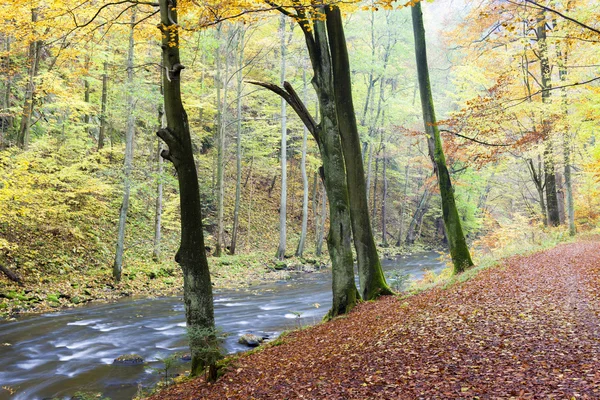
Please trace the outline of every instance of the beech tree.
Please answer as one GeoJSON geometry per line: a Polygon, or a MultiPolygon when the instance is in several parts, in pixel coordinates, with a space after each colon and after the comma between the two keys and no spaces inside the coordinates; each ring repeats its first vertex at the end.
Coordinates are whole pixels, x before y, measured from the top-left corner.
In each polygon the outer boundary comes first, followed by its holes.
{"type": "Polygon", "coordinates": [[[424,124],[427,137],[429,155],[433,164],[437,177],[441,197],[443,217],[455,273],[463,272],[467,268],[473,265],[462,228],[461,221],[456,205],[454,194],[449,172],[447,167],[440,134],[435,115],[427,59],[425,32],[420,2],[412,6],[411,11],[415,43],[415,51],[424,124]]]}
{"type": "Polygon", "coordinates": [[[163,150],[161,155],[172,163],[177,171],[180,193],[181,223],[181,242],[175,258],[182,268],[184,281],[184,299],[187,328],[198,332],[190,334],[190,346],[192,358],[191,375],[197,375],[208,366],[210,379],[216,379],[216,370],[215,361],[207,350],[217,346],[215,333],[213,299],[211,280],[205,249],[198,179],[192,146],[188,118],[181,99],[181,73],[185,68],[181,63],[179,53],[179,27],[177,23],[177,0],[160,0],[161,29],[162,35],[164,102],[167,126],[156,133],[167,145],[168,149],[163,150]]]}

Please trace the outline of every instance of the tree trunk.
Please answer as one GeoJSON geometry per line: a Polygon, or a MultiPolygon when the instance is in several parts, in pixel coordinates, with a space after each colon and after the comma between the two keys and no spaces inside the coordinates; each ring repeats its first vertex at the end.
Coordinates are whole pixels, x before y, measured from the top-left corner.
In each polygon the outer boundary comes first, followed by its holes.
{"type": "MultiPolygon", "coordinates": [[[[332,317],[349,312],[355,305],[360,298],[354,279],[354,270],[351,243],[352,230],[346,174],[344,159],[337,122],[336,105],[332,96],[334,83],[332,64],[327,42],[327,34],[325,24],[322,20],[316,19],[313,24],[314,32],[314,42],[310,43],[307,36],[307,43],[315,74],[313,81],[319,100],[319,109],[321,113],[318,141],[323,163],[322,176],[329,201],[330,226],[327,241],[333,269],[333,305],[327,316],[332,317]]],[[[323,13],[322,7],[319,11],[323,13]]]]}
{"type": "Polygon", "coordinates": [[[4,40],[6,54],[2,68],[5,74],[4,87],[4,92],[2,96],[2,109],[1,111],[3,115],[0,116],[0,129],[1,133],[0,140],[0,149],[4,148],[5,145],[6,135],[12,126],[12,118],[9,110],[11,106],[11,89],[12,85],[11,70],[11,36],[5,33],[4,40]]]}
{"type": "Polygon", "coordinates": [[[546,197],[546,201],[548,213],[548,222],[549,226],[558,226],[560,223],[560,218],[556,180],[553,147],[550,138],[546,140],[543,156],[544,160],[544,173],[546,197]]]}
{"type": "Polygon", "coordinates": [[[232,237],[230,249],[230,254],[234,255],[236,250],[239,231],[239,217],[241,201],[242,160],[242,101],[243,79],[244,49],[244,40],[245,28],[240,25],[239,40],[239,52],[237,78],[237,108],[237,115],[236,160],[236,188],[232,237]]]}
{"type": "Polygon", "coordinates": [[[570,236],[574,236],[576,233],[576,229],[574,217],[574,203],[572,186],[571,171],[571,160],[570,137],[569,133],[565,133],[564,154],[564,161],[565,165],[564,170],[565,182],[566,190],[567,212],[568,221],[569,227],[569,232],[570,236]]]}
{"type": "Polygon", "coordinates": [[[460,273],[473,264],[466,242],[455,201],[453,189],[443,150],[441,138],[435,116],[427,59],[425,33],[421,8],[421,3],[416,3],[411,10],[415,43],[415,49],[423,116],[429,151],[429,155],[433,163],[438,180],[441,198],[444,223],[448,240],[455,273],[460,273]]]}
{"type": "Polygon", "coordinates": [[[319,185],[321,192],[321,215],[320,224],[318,230],[318,235],[316,241],[317,241],[316,246],[316,253],[319,257],[322,253],[322,248],[325,235],[325,225],[327,218],[327,194],[326,190],[322,181],[319,181],[319,185]]]}
{"type": "MultiPolygon", "coordinates": [[[[86,75],[84,78],[84,101],[88,106],[90,102],[90,86],[89,77],[90,59],[89,55],[85,57],[85,71],[86,75]]],[[[85,130],[89,133],[91,129],[90,124],[91,120],[91,116],[89,112],[90,111],[86,111],[84,118],[85,130]]]]}
{"type": "Polygon", "coordinates": [[[405,166],[405,174],[404,183],[403,196],[401,206],[401,212],[398,233],[397,241],[396,242],[396,246],[400,246],[402,242],[402,238],[404,235],[404,223],[407,205],[408,205],[407,195],[408,191],[408,183],[410,167],[411,150],[412,148],[409,143],[408,149],[408,153],[407,162],[405,166]]]}
{"type": "MultiPolygon", "coordinates": [[[[302,257],[303,255],[307,233],[308,213],[308,198],[309,186],[306,168],[307,144],[308,129],[304,125],[303,134],[301,168],[301,172],[303,183],[303,193],[302,216],[302,223],[300,240],[298,246],[296,253],[296,257],[302,257]]],[[[306,69],[303,72],[303,100],[306,105],[307,99],[307,90],[306,69]]]]}
{"type": "Polygon", "coordinates": [[[369,201],[370,197],[370,191],[372,175],[372,170],[373,148],[373,143],[367,143],[368,147],[367,171],[366,182],[366,194],[367,202],[369,201]]]}
{"type": "MultiPolygon", "coordinates": [[[[160,261],[161,243],[161,236],[163,200],[163,159],[161,155],[163,148],[162,143],[159,138],[158,146],[157,161],[157,188],[155,208],[155,230],[153,248],[153,261],[160,261]]],[[[166,127],[164,119],[164,105],[162,102],[158,108],[158,124],[160,130],[166,127]]],[[[163,91],[161,82],[161,95],[163,91]]],[[[162,72],[161,74],[161,80],[162,78],[162,72]]]]}
{"type": "MultiPolygon", "coordinates": [[[[224,175],[225,129],[227,109],[227,97],[228,87],[227,83],[229,76],[229,58],[225,50],[225,76],[223,80],[220,72],[221,68],[221,54],[223,50],[221,46],[221,42],[219,39],[219,44],[217,48],[216,56],[217,62],[217,98],[219,110],[217,114],[219,118],[217,136],[217,223],[217,241],[216,245],[215,256],[220,257],[224,249],[224,199],[225,191],[224,184],[224,175]],[[221,84],[223,87],[223,97],[221,100],[220,91],[221,84]]],[[[220,25],[217,31],[220,40],[221,27],[220,25]]]]}
{"type": "Polygon", "coordinates": [[[411,221],[408,228],[405,242],[409,245],[414,244],[417,238],[417,232],[418,228],[421,224],[424,215],[427,210],[430,197],[430,191],[428,187],[425,188],[417,206],[415,212],[411,221]]]}
{"type": "Polygon", "coordinates": [[[102,85],[101,106],[100,127],[99,131],[98,144],[98,150],[102,149],[104,145],[107,123],[107,107],[108,85],[108,71],[107,73],[108,66],[107,62],[104,62],[104,69],[102,79],[102,85]]]}
{"type": "MultiPolygon", "coordinates": [[[[569,126],[568,124],[563,136],[563,148],[564,174],[566,197],[566,217],[569,227],[569,235],[574,236],[576,232],[574,217],[574,205],[571,174],[571,135],[569,131],[569,126]]],[[[568,56],[568,42],[563,55],[559,49],[558,59],[559,61],[559,77],[563,85],[565,84],[568,72],[566,67],[568,56]]],[[[562,88],[562,94],[565,119],[568,117],[568,109],[566,88],[562,88]]]]}
{"type": "MultiPolygon", "coordinates": [[[[25,92],[22,116],[19,130],[17,136],[17,145],[23,149],[27,149],[30,141],[30,134],[31,120],[33,112],[33,104],[35,93],[35,79],[38,75],[39,65],[41,57],[41,52],[43,44],[42,40],[36,40],[29,44],[29,68],[28,79],[25,92]]],[[[37,11],[33,8],[32,13],[32,23],[36,23],[38,19],[37,11]]]]}
{"type": "Polygon", "coordinates": [[[386,148],[384,143],[382,150],[383,154],[383,165],[382,178],[383,182],[382,205],[381,209],[382,227],[382,245],[387,247],[387,241],[386,234],[387,236],[386,215],[386,201],[388,188],[387,175],[387,169],[386,148]]]}
{"type": "Polygon", "coordinates": [[[198,375],[205,367],[209,367],[209,380],[216,380],[216,369],[215,364],[218,345],[214,331],[214,313],[211,280],[205,251],[198,180],[187,116],[181,100],[180,75],[184,67],[180,62],[179,51],[179,41],[177,23],[177,4],[175,0],[160,0],[163,60],[165,74],[164,85],[164,97],[167,128],[159,130],[158,134],[168,146],[168,150],[163,150],[162,156],[173,163],[176,169],[179,183],[181,216],[181,243],[175,259],[182,268],[184,280],[184,298],[186,318],[190,340],[190,347],[192,356],[191,375],[198,375]]]}
{"type": "MultiPolygon", "coordinates": [[[[329,198],[330,216],[330,227],[327,240],[332,266],[332,280],[333,304],[325,319],[329,319],[350,311],[360,298],[354,279],[354,270],[351,246],[351,228],[348,191],[344,161],[337,122],[334,98],[332,96],[334,84],[325,22],[320,18],[313,18],[311,26],[303,9],[299,9],[297,22],[303,31],[314,74],[312,81],[319,101],[319,109],[321,113],[321,120],[318,126],[289,83],[284,83],[285,90],[274,85],[254,82],[275,92],[285,99],[295,110],[317,142],[323,163],[319,171],[329,198]]],[[[323,7],[316,7],[315,13],[321,15],[325,12],[323,7]]]]}
{"type": "MultiPolygon", "coordinates": [[[[282,97],[281,102],[281,164],[281,191],[279,215],[279,245],[276,254],[276,258],[280,260],[284,260],[286,248],[286,226],[287,204],[287,123],[286,102],[282,97]]],[[[285,35],[286,19],[285,15],[281,15],[280,23],[281,45],[281,78],[280,80],[282,85],[285,80],[286,72],[286,65],[285,61],[286,53],[286,46],[285,35]]]]}
{"type": "MultiPolygon", "coordinates": [[[[556,183],[554,158],[552,144],[550,135],[551,127],[551,123],[547,118],[543,117],[542,125],[543,127],[543,137],[545,141],[544,156],[545,187],[546,195],[546,201],[548,213],[548,222],[550,226],[558,226],[560,223],[556,183]]],[[[542,100],[545,104],[550,103],[550,91],[552,87],[551,76],[551,70],[548,57],[548,51],[546,37],[546,21],[544,11],[541,11],[537,21],[537,33],[539,56],[540,60],[541,78],[542,100]]]]}
{"type": "Polygon", "coordinates": [[[253,236],[251,231],[252,227],[251,223],[252,207],[253,195],[254,185],[252,180],[253,164],[254,158],[252,158],[250,165],[250,169],[248,179],[250,187],[249,191],[248,208],[248,216],[247,221],[248,219],[246,234],[248,239],[246,243],[247,245],[245,250],[250,251],[250,242],[253,236]]]}
{"type": "Polygon", "coordinates": [[[374,239],[368,211],[365,176],[362,160],[360,138],[359,138],[352,96],[351,78],[348,54],[340,9],[336,6],[329,6],[325,9],[334,83],[333,92],[338,125],[346,168],[347,186],[353,189],[349,193],[353,237],[357,254],[360,290],[363,299],[372,300],[379,296],[393,293],[386,283],[374,239]]]}
{"type": "Polygon", "coordinates": [[[541,165],[541,160],[539,160],[538,165],[538,169],[536,169],[532,159],[528,159],[528,164],[529,171],[539,196],[539,202],[544,225],[548,225],[547,211],[545,201],[544,194],[544,190],[545,182],[543,179],[543,169],[541,165]]]}
{"type": "Polygon", "coordinates": [[[133,9],[131,17],[130,25],[129,45],[127,63],[127,112],[126,143],[124,165],[123,198],[119,216],[117,245],[113,268],[113,278],[118,283],[121,279],[126,225],[130,196],[130,185],[133,157],[133,148],[135,125],[134,109],[135,105],[134,93],[134,77],[133,73],[134,61],[134,30],[136,18],[135,8],[133,9]]]}

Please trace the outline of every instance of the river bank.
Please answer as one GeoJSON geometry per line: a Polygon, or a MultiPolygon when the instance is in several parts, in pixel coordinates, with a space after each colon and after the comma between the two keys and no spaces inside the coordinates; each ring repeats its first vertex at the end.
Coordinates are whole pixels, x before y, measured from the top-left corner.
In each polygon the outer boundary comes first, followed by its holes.
{"type": "MultiPolygon", "coordinates": [[[[92,302],[113,301],[129,297],[160,297],[180,295],[183,282],[180,268],[174,261],[164,260],[124,268],[122,282],[115,283],[108,268],[66,272],[60,269],[55,273],[46,275],[42,278],[26,278],[21,284],[11,281],[0,275],[0,319],[8,319],[33,313],[43,313],[78,307],[92,302]]],[[[272,254],[257,253],[246,255],[209,257],[213,287],[220,289],[243,288],[263,283],[289,279],[292,274],[317,272],[329,268],[329,258],[325,255],[318,257],[310,254],[303,258],[291,257],[283,261],[274,260],[272,254]]],[[[398,247],[380,248],[380,253],[385,258],[411,254],[429,250],[428,246],[398,247]]]]}
{"type": "MultiPolygon", "coordinates": [[[[151,388],[162,378],[155,369],[161,369],[161,360],[187,351],[184,310],[180,297],[135,299],[125,298],[113,302],[92,304],[74,309],[37,315],[25,315],[14,321],[0,322],[0,335],[6,345],[0,348],[3,363],[0,367],[0,380],[6,387],[0,391],[0,400],[30,400],[56,397],[69,399],[79,391],[99,393],[114,400],[128,400],[142,389],[151,388]],[[139,354],[145,361],[144,365],[132,366],[112,365],[114,358],[131,353],[139,354]]],[[[276,338],[281,332],[318,323],[331,305],[331,270],[324,270],[320,273],[299,273],[289,279],[232,289],[215,289],[215,314],[217,326],[226,334],[223,348],[225,355],[248,349],[237,342],[238,338],[246,332],[276,338]]],[[[385,273],[392,286],[400,276],[411,275],[415,279],[421,279],[427,274],[439,273],[445,266],[436,251],[409,256],[390,257],[382,260],[385,273]]]]}

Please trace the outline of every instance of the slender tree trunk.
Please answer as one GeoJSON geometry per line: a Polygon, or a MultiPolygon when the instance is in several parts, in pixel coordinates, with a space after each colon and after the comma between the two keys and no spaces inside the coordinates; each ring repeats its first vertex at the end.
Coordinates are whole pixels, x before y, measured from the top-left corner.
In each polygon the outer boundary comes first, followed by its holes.
{"type": "Polygon", "coordinates": [[[548,225],[547,211],[545,201],[544,194],[544,190],[545,182],[543,176],[543,170],[540,159],[538,163],[538,169],[536,169],[532,159],[528,159],[527,163],[532,180],[535,186],[538,193],[541,212],[544,225],[548,225]]]}
{"type": "Polygon", "coordinates": [[[254,157],[253,157],[250,164],[250,169],[248,177],[249,184],[250,186],[249,190],[248,209],[247,227],[246,232],[248,238],[246,242],[246,250],[249,251],[250,249],[250,243],[253,236],[251,230],[252,229],[251,220],[252,211],[253,197],[254,186],[252,178],[254,157]]]}
{"type": "MultiPolygon", "coordinates": [[[[41,52],[43,44],[42,40],[36,40],[31,43],[29,47],[29,68],[28,79],[26,87],[23,109],[19,130],[17,136],[17,142],[18,146],[24,149],[27,149],[30,141],[30,134],[31,120],[33,113],[33,104],[35,93],[35,79],[38,75],[39,65],[41,57],[41,52]]],[[[37,11],[34,8],[32,11],[32,21],[35,25],[38,19],[37,11]]]]}
{"type": "Polygon", "coordinates": [[[134,88],[134,77],[133,73],[134,59],[134,29],[136,18],[135,8],[132,12],[127,63],[127,112],[126,143],[124,165],[123,198],[119,216],[118,229],[118,234],[115,257],[113,267],[113,277],[115,281],[119,282],[121,278],[125,238],[126,223],[130,197],[130,186],[133,157],[133,147],[135,126],[134,107],[135,109],[134,88]]]}
{"type": "Polygon", "coordinates": [[[545,144],[543,156],[544,162],[544,173],[546,197],[546,202],[548,213],[548,222],[550,226],[556,226],[560,225],[560,218],[555,170],[553,147],[549,138],[545,144]]]}
{"type": "Polygon", "coordinates": [[[461,220],[456,206],[453,189],[443,150],[441,138],[436,121],[429,76],[426,48],[425,33],[421,8],[421,3],[414,4],[411,11],[415,43],[415,49],[423,116],[430,157],[433,163],[438,180],[441,198],[444,223],[448,240],[455,273],[460,273],[473,264],[461,225],[461,220]]]}
{"type": "MultiPolygon", "coordinates": [[[[90,102],[90,86],[89,77],[90,59],[89,55],[85,57],[85,65],[86,75],[84,78],[84,101],[88,106],[90,102]]],[[[89,134],[91,126],[90,128],[91,117],[90,113],[86,111],[84,118],[84,124],[86,125],[85,129],[89,134]]]]}
{"type": "Polygon", "coordinates": [[[569,133],[565,133],[564,154],[564,161],[565,165],[564,170],[565,182],[566,190],[567,212],[568,221],[569,227],[569,232],[570,236],[574,236],[576,233],[576,229],[574,217],[574,204],[572,184],[571,169],[571,160],[570,137],[569,133]]]}
{"type": "MultiPolygon", "coordinates": [[[[163,159],[161,155],[163,149],[162,142],[159,138],[157,157],[157,188],[155,210],[155,230],[153,248],[153,261],[160,261],[161,245],[162,212],[163,206],[163,159]]],[[[165,128],[166,126],[164,119],[164,104],[162,101],[158,108],[158,122],[159,130],[165,128]]],[[[161,82],[161,95],[163,91],[161,82]]],[[[162,72],[161,74],[161,80],[162,78],[162,72]]]]}
{"type": "Polygon", "coordinates": [[[216,380],[215,351],[218,345],[214,331],[214,316],[212,287],[204,243],[199,187],[190,134],[188,119],[181,100],[180,75],[184,68],[179,59],[179,42],[177,26],[177,4],[175,0],[160,0],[162,36],[163,62],[165,69],[164,89],[165,111],[167,119],[167,128],[159,130],[158,134],[168,146],[168,150],[163,150],[162,156],[173,163],[177,171],[180,193],[181,223],[181,243],[175,259],[182,267],[184,282],[184,300],[192,360],[191,375],[195,376],[202,372],[204,368],[209,367],[208,380],[216,380]]]}
{"type": "MultiPolygon", "coordinates": [[[[281,192],[279,216],[279,244],[276,255],[277,259],[283,260],[285,256],[286,246],[286,226],[287,204],[287,121],[286,102],[282,97],[281,102],[281,188],[281,192]]],[[[280,23],[281,43],[281,83],[285,82],[286,70],[286,46],[285,35],[286,19],[285,15],[281,15],[280,23]]]]}
{"type": "MultiPolygon", "coordinates": [[[[218,127],[217,162],[217,184],[218,190],[217,197],[218,201],[217,220],[217,240],[215,256],[220,257],[225,249],[224,232],[224,208],[225,186],[224,178],[225,160],[224,154],[225,150],[225,127],[227,119],[227,103],[229,71],[229,60],[228,53],[226,50],[225,55],[225,75],[223,79],[219,79],[218,83],[218,87],[223,86],[223,97],[221,100],[219,89],[217,93],[220,111],[217,115],[220,117],[218,127]]],[[[216,53],[217,61],[217,69],[221,69],[220,62],[222,50],[220,43],[216,53]]],[[[221,74],[218,72],[218,78],[221,78],[221,74]]]]}
{"type": "MultiPolygon", "coordinates": [[[[543,117],[542,125],[543,127],[543,136],[545,141],[544,156],[545,187],[546,193],[546,201],[548,212],[548,221],[550,226],[558,226],[560,223],[555,172],[555,166],[552,143],[550,135],[551,133],[551,123],[547,118],[543,117]]],[[[541,11],[538,20],[537,34],[541,73],[542,99],[543,103],[548,104],[550,101],[550,91],[552,87],[551,76],[551,70],[548,57],[548,51],[546,37],[546,21],[544,11],[541,11]]]]}
{"type": "Polygon", "coordinates": [[[105,139],[107,123],[107,108],[108,86],[108,66],[107,62],[104,62],[104,69],[102,79],[101,109],[100,124],[99,134],[98,141],[98,150],[101,150],[103,148],[105,139]]]}
{"type": "Polygon", "coordinates": [[[386,211],[386,201],[388,188],[387,173],[387,169],[386,148],[384,143],[382,150],[383,154],[383,168],[382,172],[383,176],[382,177],[383,182],[382,205],[381,209],[382,227],[382,242],[383,246],[387,246],[387,240],[386,211]]]}
{"type": "Polygon", "coordinates": [[[378,185],[379,163],[379,151],[374,155],[375,161],[375,166],[373,180],[374,180],[373,187],[373,198],[371,210],[372,210],[371,217],[372,223],[374,227],[373,230],[376,230],[377,226],[377,203],[378,185]]]}
{"type": "Polygon", "coordinates": [[[334,95],[338,125],[346,168],[347,186],[353,188],[349,192],[353,238],[357,254],[360,290],[363,299],[368,300],[374,299],[379,296],[393,293],[386,283],[374,239],[368,211],[368,204],[366,196],[366,184],[363,163],[356,160],[362,160],[361,147],[352,97],[351,76],[348,54],[340,9],[336,6],[328,6],[325,11],[326,15],[328,39],[331,52],[332,66],[334,81],[334,95]]]}
{"type": "MultiPolygon", "coordinates": [[[[296,253],[296,257],[302,257],[303,255],[307,233],[308,213],[308,198],[309,186],[306,168],[307,144],[307,140],[308,130],[306,126],[304,126],[303,133],[302,155],[301,164],[301,172],[303,184],[303,193],[302,216],[302,223],[300,240],[298,246],[296,253]]],[[[307,99],[307,90],[306,69],[303,72],[303,100],[306,105],[307,99]]]]}
{"type": "Polygon", "coordinates": [[[10,35],[6,34],[4,36],[4,42],[6,55],[2,68],[5,74],[4,85],[4,92],[2,96],[2,116],[0,116],[0,128],[1,132],[0,141],[0,149],[4,148],[6,135],[12,126],[12,118],[9,112],[11,105],[11,90],[12,84],[11,71],[11,39],[10,35]]]}
{"type": "Polygon", "coordinates": [[[401,206],[401,210],[399,226],[398,234],[396,244],[396,246],[400,246],[402,242],[402,238],[404,234],[404,222],[405,218],[406,210],[408,203],[407,195],[408,191],[409,174],[410,168],[410,164],[411,152],[412,148],[409,144],[408,151],[407,162],[405,166],[405,170],[404,185],[402,201],[401,206]]]}
{"type": "Polygon", "coordinates": [[[241,190],[242,168],[242,101],[243,79],[244,49],[244,40],[245,28],[240,25],[239,40],[239,52],[237,78],[237,115],[236,160],[236,186],[233,227],[230,254],[234,255],[236,250],[239,231],[239,217],[241,202],[241,190]]]}
{"type": "MultiPolygon", "coordinates": [[[[569,126],[568,124],[563,136],[563,149],[564,171],[564,175],[566,195],[566,205],[567,213],[566,218],[568,222],[570,236],[574,236],[576,233],[576,228],[574,218],[574,205],[572,185],[571,167],[571,135],[569,131],[569,126]]],[[[567,44],[563,55],[560,50],[558,55],[559,65],[559,77],[563,86],[566,81],[568,71],[566,67],[568,56],[568,44],[567,44]]],[[[567,96],[566,89],[562,89],[562,94],[565,119],[568,117],[567,96]]]]}
{"type": "Polygon", "coordinates": [[[373,143],[368,143],[368,156],[367,165],[366,188],[366,194],[367,202],[369,201],[370,197],[370,192],[372,176],[372,172],[373,148],[373,143]]]}
{"type": "Polygon", "coordinates": [[[427,210],[431,192],[428,187],[425,187],[410,223],[408,228],[405,242],[409,245],[414,244],[418,236],[418,230],[421,224],[424,215],[427,210]]]}

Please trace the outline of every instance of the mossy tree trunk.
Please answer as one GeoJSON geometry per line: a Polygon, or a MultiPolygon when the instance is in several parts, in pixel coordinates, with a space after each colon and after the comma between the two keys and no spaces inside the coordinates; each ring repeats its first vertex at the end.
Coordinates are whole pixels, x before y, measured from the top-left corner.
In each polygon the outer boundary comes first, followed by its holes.
{"type": "MultiPolygon", "coordinates": [[[[188,118],[182,103],[180,83],[180,75],[185,66],[180,63],[176,0],[160,0],[160,5],[162,40],[164,84],[164,98],[167,127],[158,131],[158,136],[167,143],[168,149],[162,151],[162,156],[173,163],[177,172],[180,193],[181,225],[181,243],[175,258],[182,268],[184,281],[184,297],[186,320],[189,330],[209,332],[214,331],[214,316],[212,286],[205,250],[198,179],[193,153],[188,118]]],[[[218,347],[214,333],[205,336],[205,340],[190,340],[190,348],[192,357],[191,374],[196,376],[208,366],[210,379],[216,379],[215,359],[209,349],[218,347]]]]}
{"type": "Polygon", "coordinates": [[[412,6],[411,10],[415,43],[416,62],[417,66],[421,101],[424,121],[430,157],[433,163],[438,179],[444,222],[455,273],[459,273],[473,265],[462,227],[455,201],[454,192],[446,162],[440,134],[435,116],[427,59],[425,33],[420,2],[412,6]]]}
{"type": "MultiPolygon", "coordinates": [[[[333,80],[325,22],[320,18],[314,18],[310,24],[309,17],[300,8],[296,19],[304,34],[314,73],[312,82],[317,94],[321,119],[318,125],[291,86],[286,82],[283,89],[275,85],[256,82],[251,82],[267,88],[282,96],[292,107],[304,123],[317,142],[323,164],[319,171],[329,200],[330,224],[327,242],[332,265],[332,281],[333,305],[325,318],[332,318],[350,311],[360,298],[354,279],[354,270],[351,246],[351,223],[346,172],[337,121],[333,91],[333,80]]],[[[320,16],[325,12],[321,7],[315,10],[320,16]]]]}
{"type": "Polygon", "coordinates": [[[349,191],[349,196],[354,244],[357,253],[360,289],[362,298],[366,300],[374,299],[381,295],[387,295],[393,293],[386,283],[376,246],[369,216],[365,176],[362,160],[362,152],[353,103],[350,66],[341,12],[337,6],[328,6],[325,10],[334,85],[333,90],[337,120],[346,167],[347,186],[353,189],[349,191]]]}

